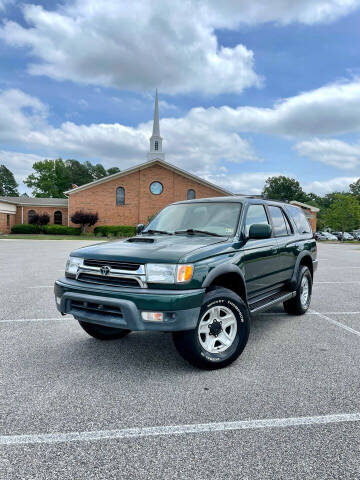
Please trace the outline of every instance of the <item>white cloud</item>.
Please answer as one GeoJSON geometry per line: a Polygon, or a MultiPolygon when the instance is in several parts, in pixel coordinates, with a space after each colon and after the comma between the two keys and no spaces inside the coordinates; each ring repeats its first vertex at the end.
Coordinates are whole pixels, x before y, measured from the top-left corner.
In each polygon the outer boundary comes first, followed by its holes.
{"type": "Polygon", "coordinates": [[[311,140],[301,142],[296,145],[295,148],[301,156],[307,157],[313,160],[321,162],[327,165],[333,166],[342,169],[352,169],[360,167],[360,144],[353,144],[353,145],[343,141],[335,139],[320,139],[316,138],[311,140]]]}
{"type": "Polygon", "coordinates": [[[194,122],[205,122],[216,128],[242,132],[254,132],[279,135],[290,137],[311,137],[325,135],[336,135],[351,132],[360,131],[360,79],[355,79],[350,82],[336,83],[324,86],[277,102],[272,108],[244,107],[232,108],[225,106],[218,108],[193,108],[188,115],[194,122]]]}
{"type": "Polygon", "coordinates": [[[231,174],[224,172],[220,172],[217,174],[209,174],[204,177],[208,180],[228,190],[238,194],[252,195],[261,194],[266,179],[273,176],[283,175],[285,173],[273,172],[259,172],[251,173],[231,174]]]}
{"type": "Polygon", "coordinates": [[[164,92],[172,93],[196,91],[206,94],[214,94],[224,92],[242,92],[244,88],[261,85],[262,79],[255,73],[253,52],[240,43],[232,48],[220,46],[216,34],[216,29],[236,29],[243,24],[256,24],[266,22],[275,22],[282,24],[297,22],[308,24],[331,21],[352,11],[360,5],[360,0],[250,0],[185,0],[176,2],[141,0],[130,2],[123,0],[76,0],[60,5],[57,10],[46,10],[41,5],[27,4],[23,6],[25,25],[8,20],[0,31],[0,35],[9,45],[29,48],[31,55],[38,60],[29,66],[29,71],[36,75],[45,75],[58,80],[70,80],[81,83],[117,87],[123,89],[142,91],[158,87],[164,92]]]}
{"type": "MultiPolygon", "coordinates": [[[[143,123],[134,128],[118,124],[102,124],[78,125],[73,122],[66,122],[56,129],[48,123],[46,118],[47,108],[37,99],[17,90],[13,90],[0,93],[0,107],[2,114],[0,121],[0,139],[8,144],[21,145],[51,158],[68,155],[74,158],[99,160],[107,167],[116,165],[123,169],[145,160],[151,134],[152,122],[143,123]]],[[[215,131],[211,125],[194,123],[191,118],[185,117],[177,119],[166,118],[161,121],[161,127],[167,159],[177,165],[193,172],[204,173],[217,171],[223,160],[235,163],[260,160],[254,151],[251,144],[235,132],[223,130],[215,131]]]]}
{"type": "Polygon", "coordinates": [[[68,79],[82,83],[117,87],[123,89],[142,91],[159,87],[162,91],[170,93],[197,91],[208,94],[230,91],[240,93],[244,88],[261,85],[261,80],[254,70],[253,53],[241,44],[231,48],[226,48],[218,44],[213,26],[202,13],[195,0],[169,3],[164,0],[156,2],[145,0],[130,2],[110,0],[77,0],[54,11],[47,11],[42,6],[26,4],[23,8],[24,16],[28,27],[9,21],[5,23],[0,35],[9,45],[28,47],[34,57],[39,59],[39,63],[31,64],[28,69],[32,74],[49,76],[58,80],[68,79]]]}
{"type": "Polygon", "coordinates": [[[19,185],[19,189],[20,193],[26,192],[30,193],[29,189],[22,183],[23,179],[30,173],[33,163],[44,159],[45,157],[33,154],[16,152],[10,151],[0,150],[0,165],[3,164],[10,168],[14,174],[16,181],[19,185]]]}
{"type": "Polygon", "coordinates": [[[305,184],[303,187],[304,190],[309,193],[312,192],[317,194],[322,195],[336,191],[348,191],[350,183],[352,183],[358,179],[358,177],[337,177],[329,180],[319,181],[315,181],[305,184]]]}

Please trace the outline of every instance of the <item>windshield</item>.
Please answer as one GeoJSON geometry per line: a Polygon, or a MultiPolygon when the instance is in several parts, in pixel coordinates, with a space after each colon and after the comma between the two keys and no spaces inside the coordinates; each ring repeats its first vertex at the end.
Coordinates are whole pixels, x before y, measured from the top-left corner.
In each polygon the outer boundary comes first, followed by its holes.
{"type": "Polygon", "coordinates": [[[143,232],[158,231],[171,233],[180,232],[185,232],[188,230],[194,230],[193,234],[202,231],[223,236],[231,236],[235,235],[241,207],[241,203],[231,203],[223,202],[221,203],[207,202],[202,203],[188,203],[171,205],[162,210],[150,223],[143,232]]]}

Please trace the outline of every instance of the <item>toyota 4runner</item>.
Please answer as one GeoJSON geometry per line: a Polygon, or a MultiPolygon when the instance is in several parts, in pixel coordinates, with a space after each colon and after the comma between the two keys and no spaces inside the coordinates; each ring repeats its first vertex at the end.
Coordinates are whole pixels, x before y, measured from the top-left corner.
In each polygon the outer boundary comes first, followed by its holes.
{"type": "Polygon", "coordinates": [[[66,265],[65,277],[55,282],[55,295],[57,308],[63,314],[71,314],[90,336],[103,340],[121,338],[133,331],[171,331],[177,352],[194,365],[208,370],[223,367],[234,361],[242,352],[248,340],[250,315],[282,302],[287,313],[301,315],[307,311],[311,299],[313,276],[317,266],[317,249],[311,228],[301,209],[290,204],[247,197],[234,197],[182,201],[167,206],[146,226],[138,225],[136,237],[81,248],[71,253],[66,265]]]}

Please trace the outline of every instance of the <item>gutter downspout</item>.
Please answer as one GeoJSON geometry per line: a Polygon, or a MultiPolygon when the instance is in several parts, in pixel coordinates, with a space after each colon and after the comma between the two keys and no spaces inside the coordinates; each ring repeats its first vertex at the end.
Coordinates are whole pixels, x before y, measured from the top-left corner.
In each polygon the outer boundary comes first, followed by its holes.
{"type": "Polygon", "coordinates": [[[23,224],[23,212],[24,214],[23,209],[23,205],[21,208],[21,224],[23,224]]]}

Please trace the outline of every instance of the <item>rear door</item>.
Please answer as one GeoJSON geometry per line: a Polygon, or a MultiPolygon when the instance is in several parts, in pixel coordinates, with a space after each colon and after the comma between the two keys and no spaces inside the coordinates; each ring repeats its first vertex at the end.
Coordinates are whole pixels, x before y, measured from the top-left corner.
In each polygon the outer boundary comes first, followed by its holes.
{"type": "MultiPolygon", "coordinates": [[[[249,296],[253,296],[274,287],[276,282],[277,268],[277,242],[275,236],[267,239],[248,239],[243,248],[243,257],[245,277],[249,296]]],[[[263,204],[250,204],[245,213],[245,219],[243,227],[244,238],[248,237],[250,226],[253,224],[270,224],[267,213],[263,204]]]]}
{"type": "Polygon", "coordinates": [[[268,205],[267,207],[274,235],[275,235],[278,247],[278,252],[276,268],[276,282],[286,282],[290,280],[294,269],[298,252],[297,237],[295,234],[293,227],[284,210],[279,206],[268,205]]]}

